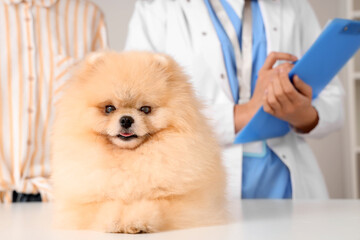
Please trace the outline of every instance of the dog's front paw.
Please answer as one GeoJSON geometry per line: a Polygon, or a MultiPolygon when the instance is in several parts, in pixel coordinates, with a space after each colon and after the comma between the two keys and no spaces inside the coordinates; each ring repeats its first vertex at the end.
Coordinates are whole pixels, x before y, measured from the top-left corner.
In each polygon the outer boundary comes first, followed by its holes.
{"type": "Polygon", "coordinates": [[[110,224],[106,227],[105,232],[114,233],[123,233],[132,234],[145,233],[149,233],[156,232],[156,229],[149,224],[146,223],[141,221],[137,221],[129,223],[121,223],[121,221],[117,222],[115,222],[111,224],[110,224]]]}
{"type": "Polygon", "coordinates": [[[96,223],[100,226],[103,231],[113,233],[129,233],[133,234],[138,233],[147,233],[161,231],[163,228],[163,223],[162,214],[160,214],[159,205],[157,202],[142,200],[144,201],[138,201],[131,204],[123,205],[116,202],[103,204],[101,210],[98,214],[96,223]]]}
{"type": "Polygon", "coordinates": [[[149,233],[156,232],[156,229],[155,229],[151,226],[148,224],[140,222],[135,222],[124,226],[123,229],[123,233],[135,234],[140,233],[149,233]]]}

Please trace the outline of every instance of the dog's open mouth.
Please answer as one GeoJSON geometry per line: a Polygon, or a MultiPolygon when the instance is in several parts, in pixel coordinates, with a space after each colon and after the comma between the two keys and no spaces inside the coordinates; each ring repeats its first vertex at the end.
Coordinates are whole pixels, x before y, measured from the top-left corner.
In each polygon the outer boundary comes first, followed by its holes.
{"type": "Polygon", "coordinates": [[[117,137],[123,140],[128,141],[130,140],[138,137],[136,134],[132,133],[121,133],[117,135],[117,137]]]}

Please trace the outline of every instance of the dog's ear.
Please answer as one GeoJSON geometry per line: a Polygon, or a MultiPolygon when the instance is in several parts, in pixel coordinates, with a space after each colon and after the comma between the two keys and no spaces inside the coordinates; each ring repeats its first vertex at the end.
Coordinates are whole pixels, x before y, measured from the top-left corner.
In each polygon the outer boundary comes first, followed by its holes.
{"type": "Polygon", "coordinates": [[[184,74],[182,69],[178,63],[176,62],[174,58],[168,55],[159,53],[153,54],[153,58],[155,58],[155,60],[153,64],[155,65],[157,70],[163,74],[166,78],[168,82],[172,82],[178,79],[182,79],[187,78],[184,74]]]}
{"type": "Polygon", "coordinates": [[[104,61],[103,60],[103,59],[106,53],[106,51],[100,51],[96,52],[93,52],[87,55],[85,59],[86,64],[92,66],[94,66],[104,61]]]}
{"type": "Polygon", "coordinates": [[[165,70],[168,69],[171,63],[171,61],[170,57],[164,54],[162,54],[156,53],[158,54],[154,54],[155,63],[157,68],[161,70],[165,70]]]}
{"type": "Polygon", "coordinates": [[[168,56],[167,56],[163,54],[155,54],[155,56],[154,57],[160,66],[167,67],[169,63],[169,61],[168,56]]]}

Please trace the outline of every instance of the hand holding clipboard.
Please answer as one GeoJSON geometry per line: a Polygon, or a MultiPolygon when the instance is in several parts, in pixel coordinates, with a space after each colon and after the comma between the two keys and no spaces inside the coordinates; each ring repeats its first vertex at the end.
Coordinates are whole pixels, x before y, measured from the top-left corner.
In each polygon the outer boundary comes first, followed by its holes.
{"type": "MultiPolygon", "coordinates": [[[[337,73],[353,55],[357,52],[360,47],[360,22],[356,21],[341,19],[334,19],[325,29],[311,47],[299,61],[298,60],[289,74],[291,80],[296,74],[306,83],[312,87],[313,93],[313,99],[315,99],[337,73]]],[[[290,124],[265,112],[262,106],[255,115],[245,127],[240,132],[236,137],[234,143],[245,143],[283,136],[290,131],[290,124]]]]}

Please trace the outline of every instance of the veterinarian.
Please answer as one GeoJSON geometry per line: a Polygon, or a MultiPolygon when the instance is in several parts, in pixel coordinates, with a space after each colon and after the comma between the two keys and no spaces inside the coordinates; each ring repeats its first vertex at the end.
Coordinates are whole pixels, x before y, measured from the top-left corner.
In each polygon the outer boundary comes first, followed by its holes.
{"type": "Polygon", "coordinates": [[[107,46],[106,28],[103,15],[99,8],[88,1],[44,0],[0,0],[0,202],[21,202],[46,201],[51,198],[50,171],[50,128],[54,110],[54,102],[58,95],[59,91],[69,76],[69,67],[88,53],[107,46]]]}
{"type": "Polygon", "coordinates": [[[303,55],[315,40],[321,30],[315,15],[307,0],[262,0],[246,2],[242,0],[155,0],[151,1],[139,0],[136,4],[135,11],[130,23],[126,49],[148,50],[170,54],[183,66],[189,75],[199,97],[204,101],[206,106],[205,113],[211,119],[213,128],[224,149],[223,156],[228,175],[228,189],[231,197],[240,198],[328,198],[325,183],[315,157],[304,138],[321,137],[339,128],[342,122],[342,103],[343,89],[338,79],[334,79],[315,100],[311,102],[312,88],[296,77],[292,86],[287,76],[293,65],[291,64],[303,55]],[[292,129],[286,136],[242,145],[233,144],[235,136],[249,121],[262,104],[268,113],[291,123],[292,129]]]}

